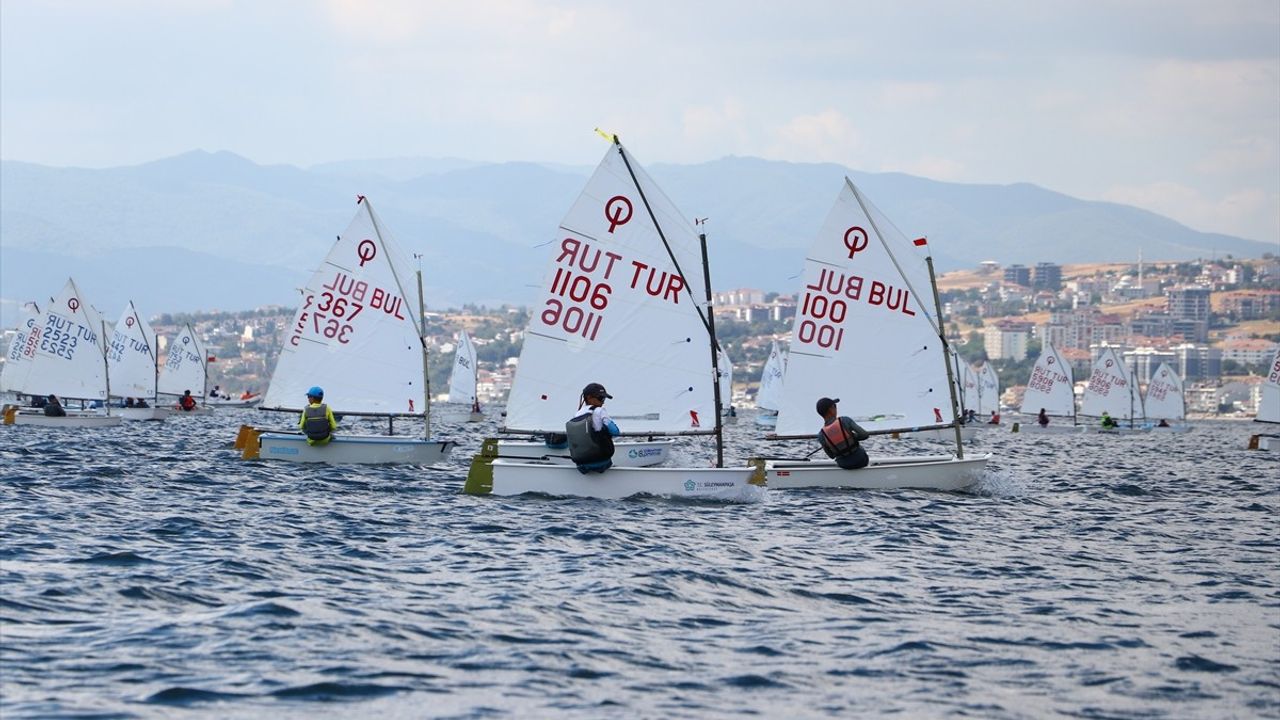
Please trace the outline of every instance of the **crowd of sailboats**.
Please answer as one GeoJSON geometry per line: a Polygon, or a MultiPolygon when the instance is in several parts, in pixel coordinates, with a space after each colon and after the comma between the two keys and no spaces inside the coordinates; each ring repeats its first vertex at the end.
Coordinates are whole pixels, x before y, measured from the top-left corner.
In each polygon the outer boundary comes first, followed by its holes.
{"type": "Polygon", "coordinates": [[[163,420],[174,411],[183,395],[190,395],[197,405],[191,412],[199,413],[206,394],[208,360],[196,334],[189,324],[169,343],[165,362],[159,362],[158,337],[130,300],[110,333],[103,315],[86,300],[74,279],[68,279],[61,292],[46,303],[28,303],[23,310],[22,320],[12,340],[0,378],[0,390],[15,400],[4,407],[4,424],[64,427],[99,427],[119,424],[123,420],[163,420]]]}
{"type": "MultiPolygon", "coordinates": [[[[773,340],[759,381],[754,422],[781,450],[726,467],[723,427],[736,419],[732,361],[716,337],[707,236],[691,223],[616,137],[555,233],[497,437],[485,439],[467,474],[466,493],[624,497],[639,493],[715,499],[746,498],[765,486],[780,489],[810,487],[963,489],[979,482],[992,455],[965,448],[976,428],[1000,421],[1000,382],[991,362],[970,366],[948,344],[928,239],[906,235],[847,177],[804,258],[796,315],[785,345],[773,340]],[[872,454],[866,468],[844,471],[833,460],[795,455],[795,440],[811,451],[820,422],[813,403],[842,396],[845,414],[871,435],[942,439],[952,449],[932,454],[872,454]],[[609,413],[622,430],[613,445],[613,465],[604,476],[581,472],[568,447],[565,421],[584,406],[587,382],[608,387],[609,413]],[[677,442],[716,449],[714,466],[668,465],[677,442]]],[[[245,459],[342,464],[437,464],[448,458],[457,441],[434,437],[422,277],[366,198],[357,195],[356,214],[309,279],[260,406],[280,420],[242,426],[235,443],[245,459]],[[386,432],[344,431],[318,443],[301,430],[297,419],[323,385],[323,403],[349,427],[385,423],[386,432]]],[[[33,407],[7,406],[7,424],[110,425],[124,418],[158,420],[173,414],[175,399],[189,393],[207,404],[208,352],[191,326],[183,327],[161,358],[155,331],[130,301],[109,336],[105,322],[70,280],[58,296],[26,307],[0,379],[0,390],[92,404],[54,418],[33,407]]],[[[1102,348],[1076,408],[1074,373],[1057,349],[1047,342],[1033,368],[1022,401],[1022,433],[1076,432],[1111,417],[1118,433],[1152,428],[1147,418],[1163,419],[1161,431],[1186,430],[1182,381],[1167,364],[1157,368],[1141,397],[1136,374],[1112,348],[1102,348]]],[[[476,345],[464,327],[458,334],[445,409],[462,407],[468,421],[482,422],[476,345]]]]}

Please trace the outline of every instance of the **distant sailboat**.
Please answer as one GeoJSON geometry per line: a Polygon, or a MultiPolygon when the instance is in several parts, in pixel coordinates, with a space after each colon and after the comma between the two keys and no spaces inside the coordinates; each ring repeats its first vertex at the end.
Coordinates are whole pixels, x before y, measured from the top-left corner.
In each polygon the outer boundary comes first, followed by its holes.
{"type": "Polygon", "coordinates": [[[1037,421],[1029,421],[1019,424],[1019,431],[1030,433],[1050,433],[1055,434],[1079,432],[1084,429],[1077,422],[1074,393],[1074,381],[1071,367],[1051,343],[1046,343],[1032,370],[1025,390],[1021,407],[1021,415],[1039,418],[1039,413],[1043,410],[1050,423],[1042,426],[1037,421]],[[1062,424],[1062,419],[1069,419],[1071,424],[1062,424]],[[1059,422],[1055,423],[1052,418],[1057,418],[1059,422]]]}
{"type": "Polygon", "coordinates": [[[156,334],[130,301],[119,318],[108,346],[108,367],[110,372],[112,397],[145,400],[148,405],[141,407],[127,406],[119,410],[120,415],[126,419],[163,421],[171,412],[171,407],[161,407],[158,399],[159,367],[156,343],[156,334]]]}
{"type": "MultiPolygon", "coordinates": [[[[1280,349],[1278,349],[1267,369],[1267,374],[1260,387],[1260,394],[1255,421],[1272,425],[1280,425],[1280,349]]],[[[1268,450],[1280,447],[1280,432],[1274,430],[1253,435],[1250,439],[1249,447],[1255,449],[1268,450]]]]}
{"type": "Polygon", "coordinates": [[[1080,414],[1098,420],[1105,413],[1118,423],[1124,423],[1118,428],[1103,428],[1096,424],[1094,430],[1113,433],[1138,431],[1143,429],[1136,424],[1145,417],[1141,414],[1141,402],[1134,373],[1124,365],[1114,348],[1104,347],[1092,367],[1090,379],[1085,389],[1080,414]]]}
{"type": "Polygon", "coordinates": [[[467,410],[467,422],[479,422],[484,419],[478,400],[478,383],[477,354],[473,343],[465,329],[460,330],[450,382],[448,401],[451,404],[464,406],[467,410]]]}
{"type": "Polygon", "coordinates": [[[776,427],[778,411],[784,380],[785,358],[776,340],[771,342],[770,353],[763,367],[755,404],[759,410],[754,423],[759,427],[771,429],[776,427]]]}
{"type": "Polygon", "coordinates": [[[719,386],[721,401],[723,407],[722,420],[724,424],[737,424],[737,412],[732,400],[733,394],[733,362],[726,352],[722,348],[719,353],[718,371],[719,375],[719,386]]]}
{"type": "Polygon", "coordinates": [[[28,363],[23,362],[28,338],[33,337],[32,330],[40,318],[40,310],[35,302],[23,303],[14,336],[8,348],[3,369],[0,373],[0,393],[9,396],[8,400],[16,401],[24,378],[30,367],[28,363]]]}
{"type": "Polygon", "coordinates": [[[1152,376],[1147,386],[1143,401],[1143,407],[1147,418],[1157,423],[1151,427],[1153,432],[1187,432],[1191,430],[1191,426],[1185,423],[1186,411],[1183,380],[1167,363],[1161,363],[1157,370],[1152,376]]]}
{"type": "Polygon", "coordinates": [[[173,396],[172,407],[177,408],[179,415],[206,414],[212,410],[204,404],[207,393],[207,370],[208,356],[194,328],[188,322],[167,347],[165,363],[161,369],[157,385],[157,392],[162,395],[173,396]],[[190,410],[181,410],[181,400],[188,391],[197,404],[190,410]]]}

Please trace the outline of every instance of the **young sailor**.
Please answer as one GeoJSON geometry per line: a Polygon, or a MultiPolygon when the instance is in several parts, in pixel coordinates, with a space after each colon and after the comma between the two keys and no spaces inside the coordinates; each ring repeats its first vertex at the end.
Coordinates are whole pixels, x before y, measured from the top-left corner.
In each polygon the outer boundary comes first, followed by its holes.
{"type": "Polygon", "coordinates": [[[611,459],[614,453],[613,437],[619,435],[620,431],[603,406],[605,399],[613,399],[600,383],[590,383],[583,389],[578,412],[566,424],[566,434],[571,457],[576,464],[580,473],[603,472],[613,465],[611,459]]]}
{"type": "Polygon", "coordinates": [[[1118,428],[1118,423],[1111,417],[1107,411],[1103,411],[1100,424],[1103,429],[1111,429],[1118,428]]]}
{"type": "Polygon", "coordinates": [[[185,390],[183,396],[180,397],[178,403],[179,408],[183,411],[189,412],[195,410],[197,405],[195,398],[191,394],[191,390],[185,390]]]}
{"type": "Polygon", "coordinates": [[[307,392],[308,405],[304,410],[299,421],[299,427],[307,437],[307,442],[310,446],[327,444],[332,438],[332,433],[338,426],[331,409],[323,401],[324,391],[319,386],[313,386],[307,392]]]}
{"type": "Polygon", "coordinates": [[[838,415],[836,405],[840,400],[825,397],[817,400],[816,409],[823,419],[824,425],[818,435],[818,441],[828,457],[833,458],[838,466],[844,469],[858,469],[869,465],[869,458],[865,450],[860,446],[860,442],[868,439],[870,435],[850,418],[838,415]]]}

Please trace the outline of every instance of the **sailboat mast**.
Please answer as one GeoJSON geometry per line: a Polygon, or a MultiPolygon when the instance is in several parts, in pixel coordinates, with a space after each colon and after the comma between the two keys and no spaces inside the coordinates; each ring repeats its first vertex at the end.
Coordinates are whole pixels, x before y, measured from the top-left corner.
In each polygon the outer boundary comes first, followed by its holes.
{"type": "Polygon", "coordinates": [[[940,298],[937,288],[935,271],[931,255],[927,255],[926,260],[938,323],[938,334],[942,344],[942,356],[947,370],[948,386],[952,407],[953,424],[957,451],[957,459],[964,459],[963,451],[961,429],[959,421],[959,411],[955,380],[950,362],[947,361],[948,353],[947,341],[943,322],[940,298]]]}
{"type": "Polygon", "coordinates": [[[103,400],[104,409],[107,415],[110,416],[110,380],[108,354],[106,349],[105,334],[106,330],[105,319],[99,319],[101,331],[99,346],[102,353],[104,364],[104,374],[106,394],[103,400]]]}
{"type": "Polygon", "coordinates": [[[722,409],[723,405],[720,386],[719,353],[719,348],[715,331],[713,303],[706,237],[705,233],[700,233],[699,237],[701,249],[705,291],[705,297],[707,305],[707,326],[710,338],[710,349],[713,374],[714,411],[715,423],[716,453],[716,468],[723,467],[723,426],[722,409]]]}

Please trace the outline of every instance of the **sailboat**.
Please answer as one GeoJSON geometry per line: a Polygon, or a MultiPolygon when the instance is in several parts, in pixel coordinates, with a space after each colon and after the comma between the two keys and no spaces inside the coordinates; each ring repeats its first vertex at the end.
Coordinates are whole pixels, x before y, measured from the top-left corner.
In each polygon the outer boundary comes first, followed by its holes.
{"type": "MultiPolygon", "coordinates": [[[[1268,367],[1268,373],[1260,387],[1260,393],[1255,422],[1265,423],[1280,426],[1280,348],[1276,353],[1268,367]]],[[[1273,431],[1252,435],[1248,444],[1251,449],[1269,450],[1280,447],[1280,432],[1273,431]]]]}
{"type": "Polygon", "coordinates": [[[1150,427],[1153,432],[1187,432],[1191,430],[1191,426],[1185,423],[1186,412],[1183,380],[1167,363],[1162,363],[1152,376],[1147,386],[1143,401],[1143,406],[1146,417],[1158,423],[1150,427]],[[1165,420],[1165,425],[1157,424],[1165,420]]]}
{"type": "Polygon", "coordinates": [[[94,427],[119,425],[123,418],[111,414],[105,403],[109,394],[109,379],[103,341],[105,327],[101,317],[83,298],[74,280],[69,279],[61,292],[38,316],[25,337],[16,364],[13,391],[36,396],[57,395],[66,410],[66,416],[46,416],[42,410],[10,406],[4,411],[3,424],[33,425],[59,427],[94,427]],[[69,400],[96,401],[104,406],[102,410],[76,411],[67,407],[69,400]]]}
{"type": "Polygon", "coordinates": [[[484,418],[479,405],[477,387],[477,357],[475,347],[465,329],[460,330],[450,382],[448,403],[461,405],[467,407],[467,422],[482,422],[484,418]]]}
{"type": "Polygon", "coordinates": [[[1146,430],[1135,423],[1143,418],[1135,374],[1124,365],[1114,348],[1105,347],[1093,364],[1090,379],[1084,390],[1080,414],[1092,418],[1100,418],[1105,411],[1118,423],[1128,423],[1116,428],[1103,428],[1099,425],[1093,426],[1096,431],[1111,433],[1125,433],[1146,430]]]}
{"type": "Polygon", "coordinates": [[[202,343],[193,327],[188,322],[167,347],[165,363],[161,369],[157,383],[157,392],[162,395],[174,396],[170,408],[180,408],[180,400],[188,391],[196,401],[196,408],[188,411],[179,410],[178,415],[208,414],[213,410],[205,404],[206,396],[208,356],[202,343]]]}
{"type": "Polygon", "coordinates": [[[147,400],[150,406],[142,407],[125,406],[118,411],[121,416],[130,420],[150,420],[163,421],[171,412],[171,408],[161,406],[158,401],[159,367],[156,345],[156,334],[130,301],[120,316],[108,345],[108,365],[111,381],[111,396],[119,398],[134,398],[147,400]]]}
{"type": "Polygon", "coordinates": [[[733,402],[733,363],[726,351],[722,348],[719,352],[718,368],[719,376],[720,395],[724,408],[722,419],[722,424],[737,424],[737,412],[733,402]]]}
{"type": "Polygon", "coordinates": [[[819,397],[844,398],[846,414],[872,434],[889,434],[947,427],[953,435],[956,454],[898,457],[872,456],[869,467],[845,471],[829,460],[766,460],[767,484],[774,488],[825,487],[962,489],[978,482],[991,455],[965,456],[960,438],[959,409],[927,240],[907,240],[847,177],[807,256],[777,424],[776,439],[805,439],[816,445],[821,419],[814,411],[819,397]]]}
{"type": "Polygon", "coordinates": [[[990,362],[984,362],[982,368],[975,373],[977,377],[978,399],[977,406],[978,418],[980,422],[988,423],[994,412],[999,417],[999,396],[1000,392],[998,376],[990,362]]]}
{"type": "Polygon", "coordinates": [[[1046,343],[1031,372],[1021,406],[1022,415],[1037,418],[1042,409],[1048,418],[1059,418],[1057,425],[1051,419],[1049,425],[1041,426],[1035,419],[1014,425],[1015,432],[1050,434],[1076,433],[1084,430],[1083,426],[1077,424],[1074,391],[1073,370],[1051,343],[1046,343]],[[1061,419],[1069,419],[1071,424],[1062,424],[1061,419]]]}
{"type": "MultiPolygon", "coordinates": [[[[580,407],[582,389],[589,383],[601,382],[612,396],[607,409],[625,435],[717,435],[718,461],[722,458],[718,366],[704,241],[617,139],[611,136],[611,146],[561,224],[543,290],[527,327],[507,410],[507,426],[525,432],[561,432],[580,407]]],[[[615,442],[614,466],[602,474],[582,474],[562,456],[535,460],[511,457],[511,444],[489,439],[472,463],[464,490],[473,494],[515,495],[530,492],[561,496],[616,498],[645,494],[687,498],[746,499],[763,479],[750,467],[649,468],[622,465],[633,453],[651,451],[645,447],[615,442]]]]}
{"type": "Polygon", "coordinates": [[[388,418],[388,435],[355,435],[340,428],[326,445],[311,445],[301,432],[272,431],[243,426],[236,442],[245,459],[257,458],[298,462],[434,464],[443,460],[457,443],[430,439],[429,391],[420,271],[417,276],[418,305],[416,311],[408,308],[406,291],[411,275],[405,255],[388,232],[366,198],[358,196],[356,215],[307,284],[260,409],[290,412],[295,423],[307,404],[306,397],[311,386],[322,387],[328,407],[347,418],[366,416],[388,418]],[[422,418],[424,429],[423,438],[393,435],[395,417],[422,418]]]}
{"type": "Polygon", "coordinates": [[[6,353],[5,363],[0,371],[0,395],[4,396],[6,405],[16,402],[21,398],[18,389],[30,366],[22,361],[25,345],[40,316],[40,309],[36,303],[29,302],[23,304],[14,334],[6,353]]]}
{"type": "Polygon", "coordinates": [[[758,427],[769,429],[775,428],[777,420],[777,410],[780,404],[785,368],[785,360],[776,340],[771,342],[770,353],[763,368],[756,398],[756,404],[759,411],[756,416],[755,423],[758,427]]]}

